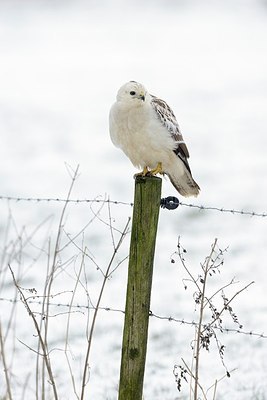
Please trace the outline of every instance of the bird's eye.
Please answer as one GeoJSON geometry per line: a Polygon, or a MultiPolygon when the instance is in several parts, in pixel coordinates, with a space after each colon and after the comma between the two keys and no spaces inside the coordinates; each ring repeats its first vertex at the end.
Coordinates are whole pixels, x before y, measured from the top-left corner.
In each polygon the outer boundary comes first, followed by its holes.
{"type": "Polygon", "coordinates": [[[130,91],[130,95],[133,96],[137,93],[134,91],[130,91]]]}

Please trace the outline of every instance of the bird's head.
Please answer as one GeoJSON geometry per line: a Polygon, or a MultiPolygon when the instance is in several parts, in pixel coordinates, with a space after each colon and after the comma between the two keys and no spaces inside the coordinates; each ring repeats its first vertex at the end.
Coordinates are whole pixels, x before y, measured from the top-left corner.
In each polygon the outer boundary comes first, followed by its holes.
{"type": "Polygon", "coordinates": [[[123,85],[119,90],[117,96],[117,100],[118,102],[122,102],[125,104],[134,105],[138,106],[144,104],[148,95],[148,93],[146,89],[143,85],[139,83],[134,81],[130,81],[123,85]]]}

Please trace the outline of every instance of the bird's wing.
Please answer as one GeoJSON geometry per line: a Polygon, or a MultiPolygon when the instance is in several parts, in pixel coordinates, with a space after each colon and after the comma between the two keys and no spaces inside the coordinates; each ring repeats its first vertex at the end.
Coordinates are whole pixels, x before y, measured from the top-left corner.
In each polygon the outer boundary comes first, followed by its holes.
{"type": "Polygon", "coordinates": [[[174,151],[179,158],[183,161],[190,173],[190,168],[187,160],[189,157],[189,152],[182,135],[177,121],[175,116],[173,112],[166,102],[160,99],[155,96],[151,95],[151,103],[152,107],[155,111],[157,116],[161,122],[167,129],[175,141],[177,145],[174,151]]]}

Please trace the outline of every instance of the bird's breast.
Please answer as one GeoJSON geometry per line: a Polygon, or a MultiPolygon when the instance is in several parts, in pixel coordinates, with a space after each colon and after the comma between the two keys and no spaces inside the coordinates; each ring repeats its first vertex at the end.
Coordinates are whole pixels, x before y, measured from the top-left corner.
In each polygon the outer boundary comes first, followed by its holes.
{"type": "Polygon", "coordinates": [[[148,166],[152,168],[160,161],[163,161],[164,156],[175,148],[175,142],[171,135],[158,119],[151,107],[144,106],[127,109],[123,109],[117,108],[112,111],[110,119],[111,137],[115,145],[121,148],[130,159],[135,166],[140,167],[148,166]]]}

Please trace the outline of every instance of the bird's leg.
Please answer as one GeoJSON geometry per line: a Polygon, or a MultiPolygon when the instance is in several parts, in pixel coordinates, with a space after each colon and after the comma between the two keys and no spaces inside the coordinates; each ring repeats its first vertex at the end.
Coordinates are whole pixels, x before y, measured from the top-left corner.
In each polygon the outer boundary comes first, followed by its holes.
{"type": "Polygon", "coordinates": [[[141,172],[134,174],[134,178],[139,177],[137,176],[142,176],[142,177],[146,176],[149,172],[148,168],[146,165],[141,172]]]}
{"type": "Polygon", "coordinates": [[[164,174],[162,167],[162,162],[158,162],[157,166],[155,166],[157,167],[149,171],[149,174],[154,175],[158,174],[158,173],[162,175],[164,174]]]}

